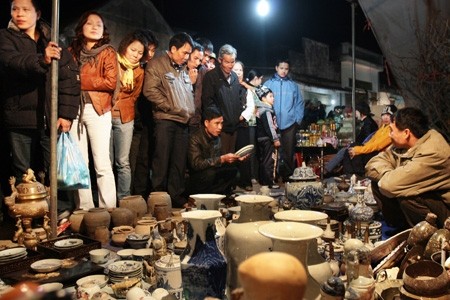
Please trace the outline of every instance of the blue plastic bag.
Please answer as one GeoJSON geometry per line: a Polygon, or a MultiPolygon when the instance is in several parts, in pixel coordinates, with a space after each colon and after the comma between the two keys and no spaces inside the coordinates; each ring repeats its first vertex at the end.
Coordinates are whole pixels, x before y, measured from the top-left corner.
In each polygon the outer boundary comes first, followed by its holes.
{"type": "Polygon", "coordinates": [[[69,133],[65,132],[60,134],[57,144],[57,177],[58,189],[63,190],[69,190],[86,189],[90,188],[90,174],[81,152],[76,144],[72,139],[69,133]]]}

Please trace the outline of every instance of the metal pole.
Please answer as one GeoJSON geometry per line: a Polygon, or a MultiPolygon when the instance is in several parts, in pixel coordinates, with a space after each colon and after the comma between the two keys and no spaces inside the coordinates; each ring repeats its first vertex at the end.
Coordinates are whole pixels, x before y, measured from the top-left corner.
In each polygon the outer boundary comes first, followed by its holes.
{"type": "MultiPolygon", "coordinates": [[[[51,151],[50,164],[50,205],[51,233],[51,238],[55,238],[57,235],[57,154],[56,150],[57,138],[57,130],[58,106],[58,60],[54,59],[51,65],[51,99],[50,146],[51,151]]],[[[51,40],[58,43],[59,39],[59,0],[52,0],[52,25],[51,40]]]]}
{"type": "Polygon", "coordinates": [[[356,139],[356,114],[355,110],[356,102],[356,73],[355,52],[355,8],[357,4],[356,0],[351,2],[352,22],[352,128],[353,126],[352,139],[354,143],[356,139]]]}

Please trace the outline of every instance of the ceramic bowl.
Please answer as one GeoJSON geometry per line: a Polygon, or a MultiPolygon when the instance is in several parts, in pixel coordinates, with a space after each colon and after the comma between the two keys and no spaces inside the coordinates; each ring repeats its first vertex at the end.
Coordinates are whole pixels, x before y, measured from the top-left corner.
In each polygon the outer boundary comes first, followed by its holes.
{"type": "Polygon", "coordinates": [[[119,256],[121,260],[131,260],[133,259],[133,255],[134,251],[137,251],[134,249],[122,249],[117,252],[118,257],[119,256]]]}
{"type": "Polygon", "coordinates": [[[106,263],[109,259],[110,255],[110,250],[106,249],[94,249],[89,252],[91,261],[94,263],[98,264],[102,264],[106,263]]]}
{"type": "Polygon", "coordinates": [[[403,281],[405,290],[415,295],[422,296],[439,296],[444,295],[447,293],[450,282],[448,274],[442,266],[433,261],[426,260],[422,260],[407,266],[403,274],[403,281]]]}
{"type": "Polygon", "coordinates": [[[92,283],[97,285],[101,288],[105,287],[108,281],[108,277],[106,275],[100,274],[98,275],[92,275],[84,277],[81,278],[76,281],[77,286],[81,286],[84,284],[88,283],[92,283]]]}
{"type": "Polygon", "coordinates": [[[148,240],[149,240],[150,236],[149,235],[133,234],[129,234],[127,238],[127,242],[130,247],[134,249],[137,249],[146,248],[148,240]]]}
{"type": "Polygon", "coordinates": [[[153,255],[153,249],[145,248],[143,249],[138,249],[133,252],[132,256],[134,260],[139,261],[148,261],[153,255]]]}
{"type": "Polygon", "coordinates": [[[44,293],[48,293],[60,290],[63,288],[63,284],[62,283],[54,282],[52,283],[48,283],[39,285],[39,287],[44,293]]]}

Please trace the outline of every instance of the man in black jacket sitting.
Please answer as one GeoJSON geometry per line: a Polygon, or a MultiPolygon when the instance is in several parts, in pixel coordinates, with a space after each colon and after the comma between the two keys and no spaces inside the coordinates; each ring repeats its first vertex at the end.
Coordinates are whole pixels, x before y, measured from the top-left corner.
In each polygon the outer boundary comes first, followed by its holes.
{"type": "Polygon", "coordinates": [[[248,158],[249,154],[242,157],[233,153],[229,153],[221,155],[221,140],[220,136],[223,125],[223,116],[217,107],[207,107],[203,112],[203,126],[197,131],[191,135],[188,150],[189,171],[190,177],[189,179],[188,190],[190,194],[203,193],[213,193],[229,195],[237,179],[238,170],[235,164],[248,158]]]}

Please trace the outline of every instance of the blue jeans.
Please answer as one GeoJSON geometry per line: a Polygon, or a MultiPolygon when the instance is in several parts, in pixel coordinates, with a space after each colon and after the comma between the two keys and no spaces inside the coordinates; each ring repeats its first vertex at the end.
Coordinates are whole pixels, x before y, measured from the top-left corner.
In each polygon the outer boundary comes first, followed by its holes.
{"type": "Polygon", "coordinates": [[[50,138],[46,133],[44,129],[13,129],[8,131],[8,135],[11,149],[13,171],[18,183],[21,181],[23,175],[29,167],[34,169],[36,175],[39,170],[35,168],[42,167],[44,172],[48,173],[50,162],[50,138]],[[43,164],[37,159],[36,154],[39,146],[43,157],[43,164]]]}
{"type": "Polygon", "coordinates": [[[126,196],[130,196],[131,178],[131,172],[129,156],[133,135],[134,120],[127,123],[122,123],[120,118],[112,118],[112,144],[113,148],[111,152],[111,160],[113,163],[117,173],[117,199],[119,200],[126,196]]]}
{"type": "Polygon", "coordinates": [[[346,146],[345,148],[341,148],[336,154],[324,167],[324,168],[327,172],[331,172],[332,170],[343,162],[346,151],[347,153],[348,148],[346,146]]]}

